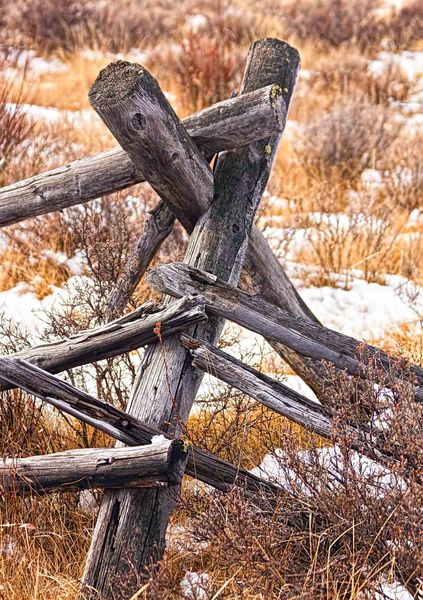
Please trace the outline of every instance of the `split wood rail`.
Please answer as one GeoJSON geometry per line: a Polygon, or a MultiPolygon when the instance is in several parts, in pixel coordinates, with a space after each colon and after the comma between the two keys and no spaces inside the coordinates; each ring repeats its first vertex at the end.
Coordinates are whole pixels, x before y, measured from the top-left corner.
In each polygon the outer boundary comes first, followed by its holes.
{"type": "MultiPolygon", "coordinates": [[[[375,360],[380,368],[395,374],[396,362],[384,352],[324,327],[306,306],[253,221],[268,179],[285,123],[299,67],[299,53],[284,42],[266,38],[251,45],[239,95],[179,121],[155,79],[140,65],[119,61],[102,70],[90,90],[89,100],[120,146],[0,189],[0,226],[86,202],[146,180],[160,196],[160,201],[147,220],[124,271],[108,303],[109,323],[64,339],[33,347],[14,355],[0,358],[0,391],[18,387],[68,414],[114,437],[118,442],[116,449],[86,449],[38,457],[5,459],[0,469],[2,489],[19,494],[56,492],[101,487],[105,489],[98,515],[79,598],[128,599],[141,587],[147,566],[161,558],[169,517],[176,502],[183,473],[225,492],[238,485],[253,502],[296,501],[282,488],[180,439],[205,370],[285,417],[322,436],[332,438],[333,416],[326,400],[330,383],[324,361],[330,361],[339,369],[359,377],[366,377],[365,364],[375,360]],[[215,348],[226,318],[262,335],[315,392],[321,403],[315,403],[215,348]],[[54,374],[145,346],[146,350],[125,412],[84,392],[54,374]],[[132,293],[173,226],[177,218],[190,235],[184,262],[151,269],[146,280],[154,289],[169,295],[161,306],[148,303],[122,316],[132,293]],[[154,329],[158,322],[166,353],[166,364],[154,329]],[[213,173],[208,163],[215,157],[213,173]]],[[[371,442],[373,457],[383,462],[397,459],[385,451],[380,434],[362,423],[350,423],[350,433],[357,450],[371,442]]],[[[423,401],[423,369],[411,366],[416,403],[423,401]]],[[[305,524],[308,516],[298,509],[298,518],[305,524]]]]}

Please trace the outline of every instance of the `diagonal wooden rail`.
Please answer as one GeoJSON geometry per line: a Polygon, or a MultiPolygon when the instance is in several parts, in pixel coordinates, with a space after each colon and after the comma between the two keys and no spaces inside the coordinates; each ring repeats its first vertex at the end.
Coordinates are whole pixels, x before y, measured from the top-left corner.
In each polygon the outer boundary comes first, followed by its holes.
{"type": "MultiPolygon", "coordinates": [[[[275,133],[269,138],[223,155],[218,161],[214,181],[215,191],[208,189],[208,175],[180,124],[157,85],[141,68],[119,66],[101,75],[90,94],[91,102],[135,164],[142,164],[148,180],[170,206],[182,223],[189,227],[210,203],[213,195],[213,203],[195,225],[185,259],[190,263],[211,270],[234,283],[238,281],[256,208],[266,185],[282,126],[275,127],[275,133]],[[118,93],[108,100],[102,90],[104,84],[108,86],[111,80],[118,93]],[[166,176],[161,178],[156,169],[166,168],[166,176]],[[194,198],[192,204],[187,207],[186,196],[194,198]],[[158,156],[156,139],[161,146],[158,156]],[[120,92],[126,87],[128,94],[120,92]],[[184,180],[187,189],[180,185],[184,180]],[[193,166],[187,170],[187,162],[193,166]]],[[[101,506],[84,578],[87,589],[95,588],[106,598],[123,597],[136,589],[145,567],[162,554],[167,521],[176,498],[162,490],[146,492],[106,492],[101,506]]],[[[162,350],[158,344],[148,351],[128,411],[161,427],[181,428],[188,415],[201,379],[198,372],[190,366],[189,356],[176,337],[168,340],[166,347],[167,364],[164,368],[162,350]]],[[[298,68],[298,53],[286,44],[271,39],[253,45],[250,53],[242,93],[274,83],[292,93],[298,68]]],[[[212,342],[219,335],[222,323],[209,321],[201,334],[212,342]]]]}
{"type": "MultiPolygon", "coordinates": [[[[189,326],[206,319],[204,306],[205,302],[197,295],[196,297],[186,297],[177,302],[160,307],[150,302],[139,307],[134,311],[117,320],[90,330],[82,331],[70,337],[43,344],[26,349],[12,356],[30,362],[52,373],[56,373],[132,351],[153,343],[158,339],[155,330],[160,323],[160,335],[164,339],[171,335],[184,330],[189,326]]],[[[0,391],[8,389],[12,386],[0,377],[0,391]]]]}
{"type": "MultiPolygon", "coordinates": [[[[191,351],[194,366],[208,373],[244,393],[270,409],[309,430],[325,438],[336,442],[336,420],[332,411],[315,402],[264,374],[248,366],[241,361],[206,342],[192,338],[184,334],[181,338],[183,345],[191,351]]],[[[413,476],[418,470],[408,457],[404,455],[401,448],[395,447],[391,444],[389,434],[374,425],[368,425],[360,421],[355,423],[351,421],[342,425],[343,434],[348,434],[351,448],[379,463],[392,469],[396,462],[407,463],[413,476]]],[[[421,474],[417,474],[416,480],[421,483],[423,478],[421,474]]]]}
{"type": "MultiPolygon", "coordinates": [[[[150,270],[147,277],[149,285],[157,290],[176,297],[198,293],[206,302],[207,310],[210,314],[229,319],[246,328],[262,335],[271,343],[277,342],[285,345],[301,355],[319,361],[330,361],[340,369],[365,378],[365,365],[373,364],[394,376],[397,370],[397,360],[376,347],[322,326],[291,315],[277,306],[269,303],[260,296],[252,296],[206,272],[181,263],[173,263],[150,270]]],[[[416,365],[409,365],[410,377],[416,381],[415,397],[418,402],[423,402],[423,368],[416,365]]]]}

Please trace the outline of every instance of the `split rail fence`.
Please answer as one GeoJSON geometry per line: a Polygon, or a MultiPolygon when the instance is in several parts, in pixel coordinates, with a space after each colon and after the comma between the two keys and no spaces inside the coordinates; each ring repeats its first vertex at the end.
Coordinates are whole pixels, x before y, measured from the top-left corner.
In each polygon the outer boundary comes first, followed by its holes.
{"type": "MultiPolygon", "coordinates": [[[[238,485],[251,500],[271,506],[273,501],[295,502],[282,488],[182,440],[183,431],[204,372],[209,372],[279,414],[324,437],[332,438],[332,413],[327,401],[328,385],[325,360],[355,376],[366,377],[366,365],[376,361],[379,367],[395,375],[395,361],[383,351],[324,327],[303,302],[253,220],[269,176],[284,126],[299,67],[299,53],[285,42],[266,38],[251,45],[239,95],[179,121],[156,81],[142,66],[120,61],[101,71],[89,93],[91,104],[119,143],[118,147],[0,189],[0,226],[88,201],[146,180],[162,198],[145,223],[127,266],[108,303],[108,324],[0,359],[0,391],[18,387],[62,411],[110,435],[120,442],[115,449],[87,449],[27,458],[5,459],[0,467],[2,488],[19,494],[56,492],[100,487],[105,489],[86,565],[80,598],[128,599],[142,584],[145,568],[162,556],[167,523],[178,496],[183,473],[225,492],[238,485]],[[72,386],[54,374],[142,347],[147,347],[125,412],[72,386]],[[316,393],[321,403],[313,402],[215,347],[226,318],[263,336],[316,393]],[[190,235],[184,262],[165,265],[148,271],[149,286],[168,295],[161,307],[150,302],[121,317],[135,288],[164,240],[170,233],[177,218],[190,235]],[[157,322],[166,348],[166,366],[157,337],[157,322]],[[209,162],[215,157],[213,173],[209,162]]],[[[379,432],[363,423],[350,423],[351,439],[358,450],[371,445],[373,458],[395,460],[395,456],[387,455],[379,432]]],[[[416,402],[423,402],[423,368],[411,365],[416,402]]],[[[298,511],[298,519],[306,524],[308,516],[298,511]]]]}

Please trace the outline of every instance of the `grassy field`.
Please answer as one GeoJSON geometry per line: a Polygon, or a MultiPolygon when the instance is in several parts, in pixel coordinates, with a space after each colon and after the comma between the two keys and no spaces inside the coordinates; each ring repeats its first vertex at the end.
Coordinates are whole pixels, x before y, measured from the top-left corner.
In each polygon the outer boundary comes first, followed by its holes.
{"type": "MultiPolygon", "coordinates": [[[[278,37],[299,48],[302,63],[288,122],[256,221],[301,294],[323,324],[374,344],[420,365],[423,353],[423,0],[212,0],[150,1],[0,0],[0,187],[114,145],[111,135],[88,104],[88,91],[100,69],[117,58],[141,63],[156,77],[180,118],[229,96],[239,87],[249,44],[260,37],[278,37]]],[[[153,574],[138,598],[191,600],[344,599],[416,598],[423,575],[422,525],[423,490],[416,477],[422,466],[422,412],[410,398],[404,366],[404,386],[394,384],[397,403],[388,418],[386,439],[401,449],[403,461],[383,471],[352,453],[344,427],[355,382],[345,377],[331,401],[340,425],[334,436],[341,456],[327,443],[207,377],[188,425],[187,436],[195,443],[248,469],[261,467],[286,484],[296,499],[296,505],[281,504],[271,513],[254,508],[235,491],[224,497],[188,480],[184,482],[183,497],[170,525],[168,550],[158,572],[153,574]],[[310,515],[306,527],[292,527],[293,518],[300,509],[310,515]],[[328,469],[327,458],[341,475],[335,482],[328,469]]],[[[5,355],[38,341],[71,334],[104,322],[107,299],[125,265],[126,258],[158,197],[146,184],[86,204],[7,227],[0,233],[0,344],[5,355]]],[[[0,485],[0,598],[10,600],[76,599],[100,494],[66,494],[24,499],[4,495],[0,485]]],[[[0,445],[3,456],[28,456],[79,447],[113,445],[112,439],[48,409],[21,391],[3,392],[0,407],[0,445]]],[[[143,352],[135,352],[63,374],[70,382],[124,408],[143,352]]],[[[222,344],[246,362],[314,398],[312,391],[258,338],[227,325],[222,344]]],[[[159,252],[156,263],[182,259],[188,238],[178,224],[159,252]]],[[[362,397],[374,409],[387,407],[386,386],[377,385],[371,372],[362,397]]],[[[154,296],[142,280],[127,310],[154,296]]],[[[328,367],[328,388],[333,394],[332,374],[328,367]]]]}

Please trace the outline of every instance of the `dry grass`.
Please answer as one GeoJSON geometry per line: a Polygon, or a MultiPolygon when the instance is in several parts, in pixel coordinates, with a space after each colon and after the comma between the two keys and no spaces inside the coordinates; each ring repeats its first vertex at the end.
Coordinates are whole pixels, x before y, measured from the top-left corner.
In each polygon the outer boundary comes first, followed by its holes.
{"type": "MultiPolygon", "coordinates": [[[[368,70],[369,61],[382,50],[422,49],[421,0],[409,0],[401,10],[384,12],[375,0],[343,0],[261,1],[185,0],[179,8],[171,0],[146,1],[142,7],[134,0],[91,2],[0,1],[0,84],[0,178],[3,185],[114,144],[109,132],[94,120],[74,121],[70,112],[54,123],[30,118],[23,110],[24,102],[69,111],[90,110],[86,94],[98,71],[113,59],[144,53],[142,59],[168,93],[181,116],[229,96],[239,86],[247,47],[252,39],[270,34],[298,44],[306,74],[298,83],[290,114],[290,124],[277,159],[269,190],[287,201],[265,199],[260,210],[260,225],[279,228],[280,254],[304,265],[304,284],[348,286],[355,275],[383,284],[387,274],[398,274],[421,286],[423,279],[422,263],[423,221],[408,219],[423,206],[422,137],[401,126],[398,106],[420,90],[418,85],[392,64],[378,76],[368,70]],[[34,49],[58,68],[22,66],[11,48],[34,49]],[[365,186],[361,174],[366,168],[378,169],[384,181],[382,187],[365,186]]],[[[373,502],[370,481],[351,477],[336,494],[326,491],[327,475],[315,464],[306,469],[297,456],[306,448],[317,451],[323,441],[235,392],[215,386],[197,414],[190,417],[187,433],[192,441],[247,469],[257,465],[269,450],[282,447],[289,452],[289,465],[316,487],[312,499],[298,493],[295,504],[288,500],[273,510],[259,510],[236,494],[210,494],[192,480],[185,481],[183,503],[173,518],[174,531],[183,528],[180,538],[172,533],[165,561],[140,598],[185,600],[329,598],[355,600],[373,598],[383,577],[413,574],[419,557],[413,557],[401,541],[414,539],[422,527],[412,507],[421,505],[421,489],[413,487],[409,501],[395,487],[388,502],[373,502]],[[203,594],[180,586],[186,571],[207,572],[203,594]],[[397,554],[380,544],[393,539],[398,542],[397,554]],[[300,511],[306,511],[308,521],[292,527],[300,511]],[[386,513],[390,501],[398,508],[392,517],[386,513]]],[[[70,258],[79,253],[86,278],[78,281],[63,306],[47,315],[45,337],[64,336],[104,321],[105,302],[124,265],[128,253],[155,198],[144,186],[127,193],[7,228],[1,251],[0,292],[19,285],[42,299],[56,286],[65,286],[71,274],[69,266],[54,259],[53,251],[70,258]]],[[[0,496],[0,598],[19,600],[75,600],[94,519],[93,511],[84,509],[77,494],[24,499],[0,496]]],[[[3,455],[24,456],[87,446],[112,444],[111,439],[53,413],[26,395],[17,391],[4,394],[0,406],[0,441],[3,455]]],[[[123,407],[126,403],[139,358],[136,354],[75,370],[65,375],[75,384],[123,407]]],[[[422,335],[411,323],[375,341],[419,364],[422,360],[422,335]]],[[[8,354],[30,343],[26,335],[3,319],[0,326],[2,352],[8,354]]],[[[163,247],[157,262],[181,259],[187,239],[179,226],[163,247]]],[[[405,409],[399,416],[403,446],[412,454],[410,414],[405,409]]],[[[265,352],[258,367],[268,372],[283,373],[279,359],[265,352]]],[[[135,307],[151,294],[143,280],[130,302],[135,307]]],[[[347,380],[337,396],[340,406],[352,394],[347,380]]]]}

